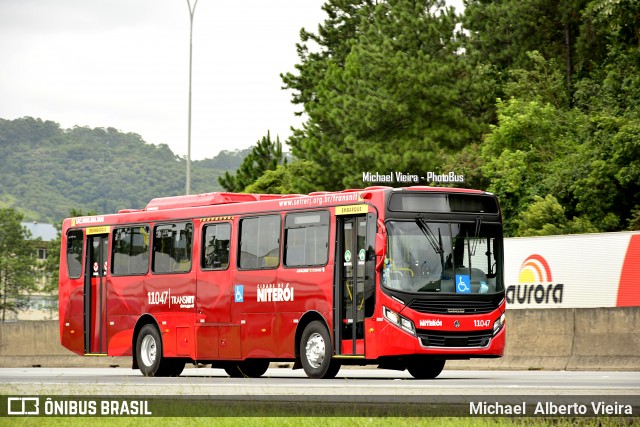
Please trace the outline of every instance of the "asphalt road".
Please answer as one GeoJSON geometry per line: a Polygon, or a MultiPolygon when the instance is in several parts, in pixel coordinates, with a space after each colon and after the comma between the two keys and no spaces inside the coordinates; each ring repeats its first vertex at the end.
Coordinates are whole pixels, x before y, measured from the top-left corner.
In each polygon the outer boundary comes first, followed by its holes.
{"type": "Polygon", "coordinates": [[[488,395],[495,396],[520,395],[524,396],[541,395],[558,396],[569,395],[618,396],[640,396],[640,372],[564,371],[477,371],[445,370],[436,380],[415,380],[406,372],[371,369],[355,369],[343,368],[333,380],[313,380],[307,378],[302,370],[280,369],[269,369],[262,378],[229,378],[223,370],[207,368],[186,369],[179,378],[145,378],[139,371],[125,368],[0,368],[0,395],[46,394],[51,395],[99,395],[236,396],[331,396],[358,395],[381,396],[488,395]]]}

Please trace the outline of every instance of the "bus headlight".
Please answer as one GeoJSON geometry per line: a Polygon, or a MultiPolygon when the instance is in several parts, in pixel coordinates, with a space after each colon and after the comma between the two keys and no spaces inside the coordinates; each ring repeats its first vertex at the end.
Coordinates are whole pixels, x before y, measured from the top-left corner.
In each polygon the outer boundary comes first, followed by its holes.
{"type": "Polygon", "coordinates": [[[416,332],[414,324],[411,320],[404,317],[386,307],[383,306],[383,313],[385,318],[391,323],[402,329],[406,332],[416,337],[416,332]]]}
{"type": "Polygon", "coordinates": [[[506,317],[507,316],[503,313],[494,323],[493,328],[493,335],[495,336],[503,327],[505,323],[506,317]]]}

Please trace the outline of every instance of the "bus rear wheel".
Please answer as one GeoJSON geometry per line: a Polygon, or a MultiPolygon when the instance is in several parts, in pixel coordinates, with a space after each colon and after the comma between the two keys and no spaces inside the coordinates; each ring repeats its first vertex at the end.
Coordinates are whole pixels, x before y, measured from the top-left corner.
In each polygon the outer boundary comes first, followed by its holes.
{"type": "Polygon", "coordinates": [[[256,359],[252,360],[247,360],[235,363],[225,366],[224,370],[231,378],[257,378],[262,376],[267,370],[269,366],[269,361],[264,359],[256,359]]]}
{"type": "Polygon", "coordinates": [[[152,324],[147,324],[142,327],[136,339],[136,361],[138,367],[144,376],[156,376],[156,375],[160,369],[160,364],[162,357],[162,343],[160,335],[157,329],[152,324]]]}
{"type": "Polygon", "coordinates": [[[434,379],[441,373],[444,368],[446,360],[442,360],[429,358],[412,358],[407,363],[407,369],[412,376],[417,379],[434,379]]]}
{"type": "Polygon", "coordinates": [[[137,365],[144,376],[165,377],[176,377],[180,375],[185,367],[185,363],[184,359],[174,358],[164,358],[163,355],[161,336],[156,327],[150,324],[146,324],[141,329],[136,340],[136,359],[137,365]]]}
{"type": "Polygon", "coordinates": [[[330,335],[326,327],[320,321],[313,321],[306,326],[301,338],[299,352],[302,366],[307,376],[314,379],[330,379],[335,377],[340,369],[340,365],[336,360],[332,359],[333,350],[330,335]]]}

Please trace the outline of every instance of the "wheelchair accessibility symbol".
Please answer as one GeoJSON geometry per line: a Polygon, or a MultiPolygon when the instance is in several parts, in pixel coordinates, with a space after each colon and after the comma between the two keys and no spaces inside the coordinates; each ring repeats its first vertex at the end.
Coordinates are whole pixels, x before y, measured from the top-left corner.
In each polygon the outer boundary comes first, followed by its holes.
{"type": "Polygon", "coordinates": [[[244,302],[244,285],[235,285],[234,290],[234,301],[237,302],[244,302]]]}
{"type": "Polygon", "coordinates": [[[456,293],[471,293],[470,282],[470,275],[456,275],[456,293]]]}

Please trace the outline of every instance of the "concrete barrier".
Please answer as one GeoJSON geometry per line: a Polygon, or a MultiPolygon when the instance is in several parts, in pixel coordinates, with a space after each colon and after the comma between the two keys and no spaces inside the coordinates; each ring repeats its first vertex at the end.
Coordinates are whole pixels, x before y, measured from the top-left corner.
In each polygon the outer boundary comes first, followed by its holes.
{"type": "MultiPolygon", "coordinates": [[[[497,359],[473,359],[466,361],[447,361],[447,369],[571,370],[623,370],[636,371],[640,370],[640,314],[640,307],[619,308],[507,310],[507,344],[504,357],[497,359]]],[[[10,323],[0,323],[0,367],[29,367],[33,366],[52,367],[90,367],[131,367],[131,357],[84,357],[76,355],[59,345],[58,321],[26,321],[10,323]]]]}
{"type": "Polygon", "coordinates": [[[640,335],[637,331],[640,327],[640,308],[636,307],[600,309],[592,309],[588,311],[588,316],[575,316],[575,323],[574,342],[572,354],[566,369],[578,370],[593,369],[632,370],[636,371],[640,370],[640,335]]]}
{"type": "Polygon", "coordinates": [[[25,321],[5,323],[0,323],[0,367],[131,367],[131,357],[82,357],[64,348],[60,343],[58,320],[48,321],[25,321]]]}

